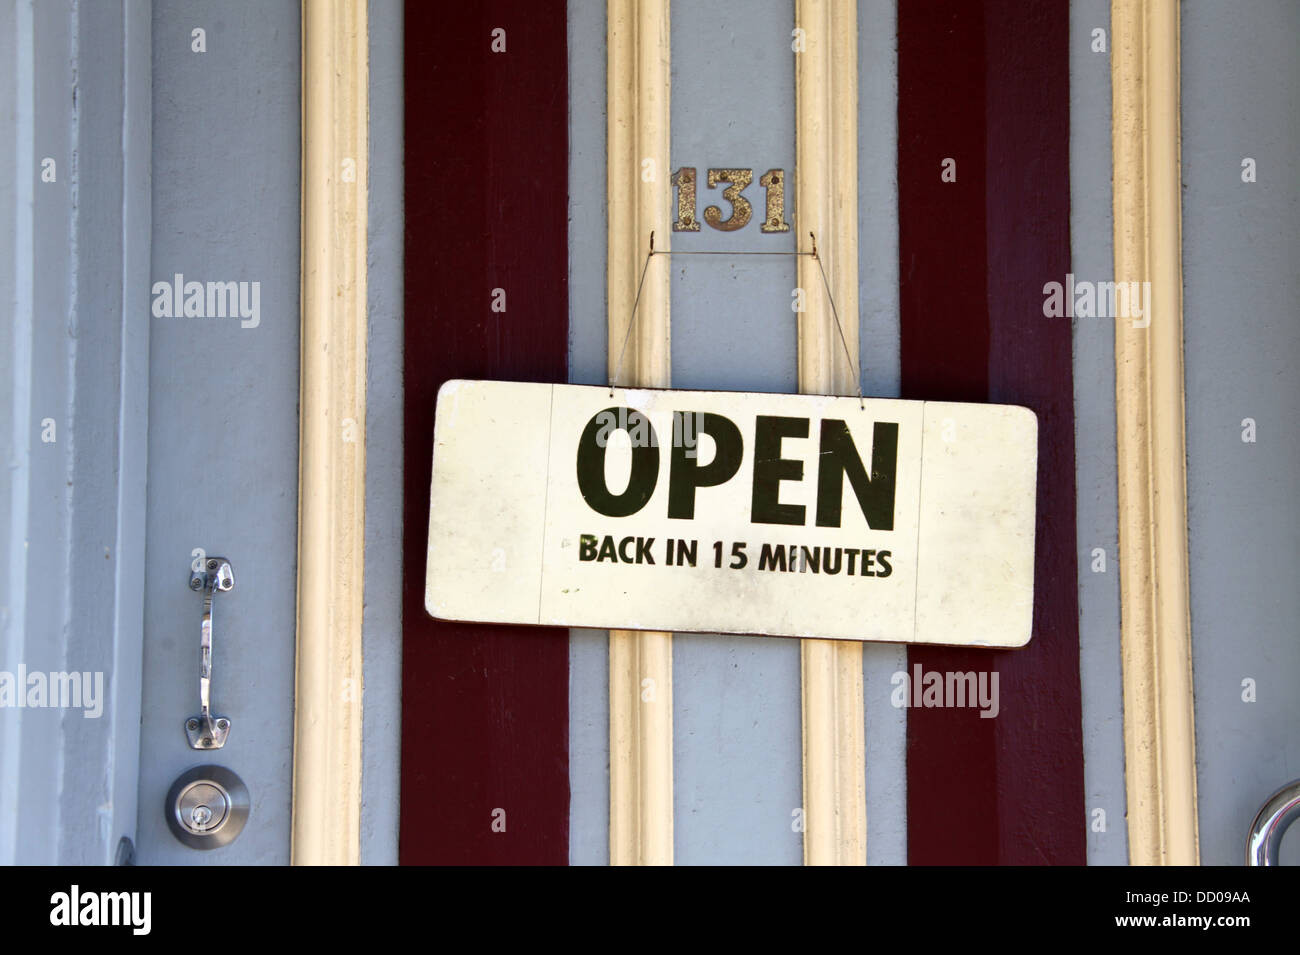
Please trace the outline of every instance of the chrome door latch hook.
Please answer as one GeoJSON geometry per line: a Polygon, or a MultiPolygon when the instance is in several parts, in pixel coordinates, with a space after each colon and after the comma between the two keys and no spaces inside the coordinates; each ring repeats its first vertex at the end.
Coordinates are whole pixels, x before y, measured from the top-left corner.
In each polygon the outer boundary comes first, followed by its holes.
{"type": "Polygon", "coordinates": [[[203,592],[203,610],[201,622],[200,700],[202,712],[187,719],[184,725],[190,747],[197,750],[220,749],[225,745],[230,729],[230,719],[212,715],[210,704],[212,675],[213,631],[213,598],[217,592],[225,593],[233,590],[234,580],[231,565],[224,557],[209,557],[204,561],[202,571],[192,571],[189,585],[191,590],[203,592]]]}
{"type": "Polygon", "coordinates": [[[1300,818],[1300,778],[1277,790],[1261,807],[1250,828],[1246,849],[1246,865],[1251,866],[1278,866],[1282,839],[1290,825],[1300,818]]]}

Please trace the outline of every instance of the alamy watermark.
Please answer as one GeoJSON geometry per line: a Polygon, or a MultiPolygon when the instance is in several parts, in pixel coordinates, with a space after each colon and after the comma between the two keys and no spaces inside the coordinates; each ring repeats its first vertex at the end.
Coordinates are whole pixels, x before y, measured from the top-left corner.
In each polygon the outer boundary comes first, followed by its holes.
{"type": "Polygon", "coordinates": [[[84,891],[74,883],[67,892],[56,892],[50,896],[51,909],[49,919],[51,925],[61,927],[94,926],[129,927],[136,936],[151,934],[152,893],[148,891],[84,891]]]}
{"type": "Polygon", "coordinates": [[[29,672],[24,664],[20,664],[16,672],[0,670],[0,710],[8,708],[78,708],[83,710],[83,718],[96,719],[102,715],[104,702],[104,675],[102,671],[73,671],[29,672]]]}
{"type": "Polygon", "coordinates": [[[171,282],[159,281],[152,284],[152,315],[162,318],[240,318],[241,328],[256,328],[260,323],[260,281],[186,281],[183,273],[176,273],[171,282]]]}
{"type": "MultiPolygon", "coordinates": [[[[617,433],[626,433],[631,448],[660,447],[660,442],[656,430],[647,417],[637,410],[625,407],[607,409],[598,413],[591,421],[596,428],[595,445],[605,449],[610,443],[611,437],[617,433]]],[[[675,411],[673,415],[672,434],[672,447],[685,448],[684,457],[695,458],[698,453],[699,435],[704,431],[705,413],[675,411]]]]}
{"type": "Polygon", "coordinates": [[[891,683],[894,687],[890,699],[894,708],[980,708],[979,718],[996,718],[1000,710],[998,671],[926,671],[919,663],[913,665],[913,672],[897,671],[891,676],[891,683]]]}
{"type": "Polygon", "coordinates": [[[1087,280],[1076,280],[1074,273],[1067,273],[1065,282],[1050,281],[1043,286],[1044,302],[1042,308],[1044,317],[1131,319],[1133,328],[1144,328],[1150,325],[1151,282],[1094,282],[1087,280]]]}

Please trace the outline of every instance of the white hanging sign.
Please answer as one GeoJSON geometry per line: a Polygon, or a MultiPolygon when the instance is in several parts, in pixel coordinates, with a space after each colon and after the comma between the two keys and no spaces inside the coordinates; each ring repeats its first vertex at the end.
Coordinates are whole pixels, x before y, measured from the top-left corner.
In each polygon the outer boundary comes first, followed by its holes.
{"type": "Polygon", "coordinates": [[[454,380],[443,385],[437,399],[425,606],[434,617],[452,620],[615,629],[715,632],[992,647],[1020,647],[1030,638],[1033,598],[1037,421],[1031,410],[1014,406],[797,395],[630,389],[568,385],[454,380]]]}

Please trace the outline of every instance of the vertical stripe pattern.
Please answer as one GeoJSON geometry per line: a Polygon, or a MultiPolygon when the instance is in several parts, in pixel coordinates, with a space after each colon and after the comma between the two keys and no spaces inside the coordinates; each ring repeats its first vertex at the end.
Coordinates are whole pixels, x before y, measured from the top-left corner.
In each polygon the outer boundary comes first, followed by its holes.
{"type": "Polygon", "coordinates": [[[455,377],[564,382],[567,372],[567,67],[565,19],[552,10],[519,0],[492,0],[478,5],[405,5],[406,134],[405,437],[401,862],[421,864],[565,864],[568,857],[568,630],[446,623],[429,618],[423,600],[435,396],[442,381],[455,377]]]}
{"type": "MultiPolygon", "coordinates": [[[[667,250],[671,232],[665,193],[669,170],[670,86],[670,25],[668,0],[608,0],[607,9],[608,349],[609,375],[621,386],[668,387],[671,377],[668,258],[646,259],[653,232],[656,249],[667,250]]],[[[614,631],[609,634],[610,714],[610,860],[612,864],[671,864],[673,860],[672,685],[672,635],[664,632],[614,631]]]]}
{"type": "Polygon", "coordinates": [[[973,708],[913,707],[908,716],[909,861],[915,864],[1080,864],[1085,854],[1076,577],[1073,392],[1069,319],[1043,316],[1043,285],[1064,280],[1069,268],[1069,233],[1067,4],[1058,0],[956,4],[920,0],[899,5],[899,150],[901,357],[903,397],[1023,404],[1039,414],[1039,460],[1033,637],[1027,648],[1015,651],[918,647],[908,650],[911,673],[991,671],[999,675],[999,716],[984,720],[973,708]]]}
{"type": "Polygon", "coordinates": [[[303,6],[300,455],[297,636],[291,860],[296,864],[359,864],[360,858],[362,707],[362,616],[364,585],[367,198],[368,62],[367,4],[362,0],[328,0],[303,6]],[[353,160],[354,178],[343,177],[343,163],[353,160]]]}
{"type": "Polygon", "coordinates": [[[1114,0],[1112,7],[1112,60],[1115,281],[1129,283],[1150,282],[1143,319],[1117,319],[1115,334],[1119,543],[1126,772],[1130,859],[1135,864],[1197,864],[1198,855],[1186,491],[1181,252],[1181,189],[1179,107],[1179,7],[1176,0],[1114,0]]]}
{"type": "MultiPolygon", "coordinates": [[[[796,28],[803,31],[804,49],[796,55],[796,197],[798,248],[812,250],[812,235],[817,235],[819,258],[798,258],[798,280],[808,308],[798,318],[798,385],[804,394],[854,394],[858,391],[857,42],[856,0],[797,0],[796,28]]],[[[807,640],[801,641],[802,695],[803,785],[805,819],[804,856],[806,864],[865,864],[867,835],[862,645],[854,642],[807,640]]]]}

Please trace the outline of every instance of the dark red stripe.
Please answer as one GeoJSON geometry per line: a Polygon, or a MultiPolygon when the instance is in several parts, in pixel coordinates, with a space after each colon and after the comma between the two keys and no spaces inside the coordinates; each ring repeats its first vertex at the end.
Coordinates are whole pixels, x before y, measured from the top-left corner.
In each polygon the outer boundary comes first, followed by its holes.
{"type": "MultiPolygon", "coordinates": [[[[901,381],[903,397],[984,402],[988,388],[986,359],[989,345],[985,245],[985,132],[983,15],[978,4],[904,1],[898,8],[901,381]],[[956,160],[956,182],[942,182],[943,160],[956,160]]],[[[979,863],[996,859],[996,797],[992,787],[995,721],[970,718],[971,712],[913,709],[908,711],[908,784],[909,862],[979,863]]],[[[989,654],[937,648],[909,650],[909,665],[941,670],[989,668],[992,658],[989,654]]]]}
{"type": "Polygon", "coordinates": [[[904,396],[1023,404],[1039,414],[1039,477],[1033,638],[1024,650],[1004,652],[931,648],[911,648],[908,662],[928,670],[998,670],[1002,711],[996,719],[982,719],[972,709],[910,709],[908,717],[909,861],[915,864],[1083,864],[1085,845],[1076,562],[1073,393],[1070,324],[1042,317],[1042,285],[1069,271],[1068,82],[1068,6],[1065,0],[991,0],[983,4],[904,0],[899,5],[899,148],[902,386],[904,396]],[[957,159],[957,183],[940,182],[940,163],[946,156],[957,159]]]}
{"type": "Polygon", "coordinates": [[[412,2],[405,8],[405,95],[406,259],[405,272],[405,496],[402,772],[400,857],[403,863],[566,864],[568,860],[568,630],[453,624],[433,621],[424,611],[423,596],[435,396],[442,382],[455,377],[564,382],[567,378],[567,54],[565,6],[525,0],[491,0],[470,4],[412,2]],[[506,30],[506,53],[491,53],[491,33],[497,26],[506,30]],[[494,288],[506,290],[506,312],[490,310],[494,288]],[[505,832],[492,831],[493,813],[505,809],[505,832]]]}

